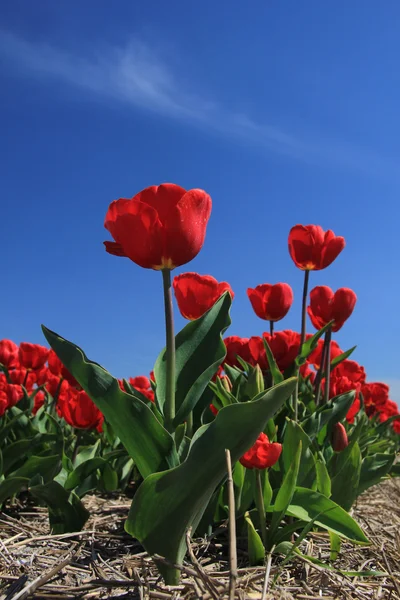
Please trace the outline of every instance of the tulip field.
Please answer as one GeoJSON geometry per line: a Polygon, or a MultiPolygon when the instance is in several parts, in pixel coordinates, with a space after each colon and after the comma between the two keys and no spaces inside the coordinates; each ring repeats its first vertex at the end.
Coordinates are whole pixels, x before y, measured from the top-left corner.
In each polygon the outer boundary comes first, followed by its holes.
{"type": "MultiPolygon", "coordinates": [[[[247,289],[248,307],[259,319],[260,335],[247,338],[236,336],[229,310],[236,294],[228,282],[219,282],[210,274],[174,271],[190,262],[207,242],[206,233],[212,206],[211,197],[201,189],[186,190],[172,183],[146,188],[131,198],[113,201],[106,212],[105,225],[112,239],[104,243],[107,253],[132,261],[132,278],[138,268],[152,269],[155,277],[162,277],[165,318],[165,343],[150,373],[129,373],[120,381],[68,339],[68,331],[54,333],[43,324],[43,345],[4,339],[0,341],[0,506],[8,524],[26,503],[41,508],[52,536],[79,535],[94,518],[89,499],[97,498],[112,507],[114,498],[128,498],[130,506],[123,518],[124,535],[152,562],[159,592],[148,591],[148,597],[186,596],[182,591],[189,564],[204,589],[185,597],[247,597],[239,584],[240,571],[263,573],[264,589],[257,597],[281,598],[284,566],[300,564],[346,578],[382,577],[382,569],[373,562],[343,571],[337,565],[343,548],[369,547],[371,542],[365,520],[358,518],[357,503],[385,480],[399,482],[400,414],[385,382],[371,381],[363,366],[354,360],[355,347],[342,349],[334,338],[357,308],[357,295],[351,288],[330,289],[328,268],[345,249],[345,239],[314,224],[288,226],[288,251],[295,266],[305,274],[302,301],[294,304],[291,286],[286,282],[259,282],[247,289]],[[226,587],[201,570],[190,544],[215,544],[221,539],[226,573],[226,587]],[[284,320],[289,311],[297,311],[299,331],[285,329],[284,320]],[[311,540],[323,539],[327,550],[317,557],[310,554],[311,540]],[[178,311],[188,321],[181,331],[174,330],[174,311],[178,311]],[[325,285],[313,287],[313,270],[326,273],[325,285]]],[[[400,598],[400,590],[388,574],[388,583],[375,598],[400,598]]],[[[35,597],[51,598],[51,591],[35,597]]]]}

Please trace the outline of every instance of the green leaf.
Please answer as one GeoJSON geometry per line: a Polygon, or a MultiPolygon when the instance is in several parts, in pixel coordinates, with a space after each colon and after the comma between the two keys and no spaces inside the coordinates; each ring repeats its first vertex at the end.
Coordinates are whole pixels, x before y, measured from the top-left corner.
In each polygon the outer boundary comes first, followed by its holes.
{"type": "MultiPolygon", "coordinates": [[[[177,334],[175,339],[176,355],[176,394],[175,398],[176,408],[176,415],[173,423],[176,428],[187,416],[193,409],[207,387],[210,380],[226,356],[226,348],[221,336],[231,323],[229,312],[232,300],[230,295],[227,291],[201,318],[190,322],[177,334]]],[[[166,384],[166,352],[165,347],[157,359],[154,369],[157,399],[160,407],[164,408],[166,384]]]]}
{"type": "Polygon", "coordinates": [[[317,346],[318,341],[324,334],[328,329],[334,322],[333,320],[328,323],[320,330],[317,332],[302,345],[301,351],[295,362],[299,367],[303,364],[311,353],[317,346]]]}
{"type": "Polygon", "coordinates": [[[337,366],[345,360],[349,358],[349,356],[353,353],[357,346],[353,347],[332,359],[330,365],[330,369],[331,371],[337,366]]]}
{"type": "Polygon", "coordinates": [[[263,564],[265,557],[265,550],[260,536],[257,532],[248,512],[246,512],[244,516],[245,520],[247,524],[247,529],[248,547],[249,563],[253,566],[263,564]]]}
{"type": "Polygon", "coordinates": [[[0,506],[8,499],[14,495],[19,493],[23,489],[27,489],[29,482],[29,478],[23,477],[9,477],[0,483],[0,506]]]}
{"type": "Polygon", "coordinates": [[[78,497],[73,493],[67,492],[61,485],[54,481],[41,485],[34,486],[30,488],[30,492],[38,501],[43,503],[48,506],[50,525],[54,534],[59,534],[78,531],[83,527],[90,515],[78,497]]]}
{"type": "Polygon", "coordinates": [[[287,509],[286,514],[307,522],[313,519],[320,513],[319,517],[315,521],[316,525],[333,532],[340,536],[359,544],[369,544],[368,540],[355,520],[349,515],[347,511],[334,502],[318,492],[304,488],[298,487],[295,491],[291,502],[287,509]]]}
{"type": "Polygon", "coordinates": [[[315,468],[315,460],[309,448],[312,443],[308,435],[305,433],[300,424],[293,420],[287,419],[283,443],[282,456],[282,460],[284,468],[284,473],[287,473],[293,463],[293,458],[296,454],[300,440],[302,444],[302,452],[298,476],[297,485],[302,485],[310,472],[315,468]]]}
{"type": "Polygon", "coordinates": [[[370,487],[380,482],[384,477],[388,475],[392,468],[393,463],[395,459],[395,454],[377,454],[365,457],[362,462],[361,466],[361,470],[357,492],[357,495],[361,494],[370,487]]]}
{"type": "Polygon", "coordinates": [[[55,455],[51,456],[32,456],[28,458],[24,464],[9,476],[13,478],[31,478],[38,474],[42,476],[44,480],[53,479],[61,469],[61,461],[59,455],[55,455]]]}
{"type": "MultiPolygon", "coordinates": [[[[159,554],[175,564],[181,564],[186,551],[185,532],[190,525],[195,529],[214,491],[226,475],[225,448],[230,449],[233,464],[253,445],[268,420],[294,390],[296,379],[289,379],[265,392],[261,400],[245,403],[238,403],[221,409],[213,422],[200,428],[194,436],[187,459],[180,466],[163,473],[157,473],[146,478],[135,495],[125,527],[127,532],[138,539],[150,554],[159,554]]],[[[176,582],[179,578],[179,570],[159,564],[159,568],[167,583],[176,582]]]]}
{"type": "Polygon", "coordinates": [[[65,482],[64,487],[67,491],[71,490],[77,487],[82,484],[85,479],[90,475],[95,472],[100,468],[104,468],[107,463],[103,458],[99,457],[94,457],[83,462],[78,465],[69,475],[65,482]]]}
{"type": "Polygon", "coordinates": [[[389,472],[389,475],[395,477],[399,477],[400,475],[400,463],[397,464],[392,466],[389,472]]]}
{"type": "Polygon", "coordinates": [[[332,462],[336,467],[332,470],[331,489],[332,490],[331,499],[346,510],[350,510],[358,494],[358,490],[361,468],[361,452],[357,441],[350,443],[341,453],[333,456],[332,462]]]}
{"type": "Polygon", "coordinates": [[[328,498],[331,496],[331,480],[325,462],[322,458],[317,458],[315,464],[317,480],[317,490],[328,498]]]}
{"type": "Polygon", "coordinates": [[[274,357],[267,340],[263,337],[263,342],[267,358],[269,368],[274,384],[279,383],[285,379],[279,368],[274,357]]]}
{"type": "Polygon", "coordinates": [[[330,545],[330,559],[331,561],[335,561],[338,557],[341,547],[341,538],[335,533],[331,531],[329,531],[330,545]]]}
{"type": "Polygon", "coordinates": [[[283,482],[278,491],[273,508],[273,513],[270,527],[268,533],[268,549],[271,548],[275,541],[275,536],[282,519],[285,516],[287,508],[290,504],[295,491],[299,470],[300,462],[302,451],[302,442],[299,440],[297,449],[292,458],[292,462],[284,477],[283,482]]]}
{"type": "Polygon", "coordinates": [[[117,490],[119,481],[118,480],[118,475],[116,471],[111,467],[109,463],[106,462],[102,474],[101,479],[103,483],[106,492],[113,492],[117,490]]]}
{"type": "Polygon", "coordinates": [[[165,469],[178,463],[173,438],[160,423],[148,405],[135,396],[123,392],[119,387],[118,381],[102,367],[96,363],[89,360],[81,349],[53,332],[42,326],[45,337],[59,358],[104,415],[116,433],[129,454],[133,459],[142,477],[146,477],[152,473],[165,469]]]}

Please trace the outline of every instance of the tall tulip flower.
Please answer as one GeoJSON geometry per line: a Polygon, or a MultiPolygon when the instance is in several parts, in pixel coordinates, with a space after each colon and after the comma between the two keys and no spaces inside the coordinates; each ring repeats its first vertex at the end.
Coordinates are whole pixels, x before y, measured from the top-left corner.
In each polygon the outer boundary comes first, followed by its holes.
{"type": "Polygon", "coordinates": [[[127,257],[143,268],[161,270],[163,279],[166,331],[166,383],[164,408],[165,426],[169,431],[173,431],[173,420],[175,416],[175,345],[171,283],[171,270],[192,260],[200,251],[204,242],[207,224],[211,213],[212,200],[205,191],[198,189],[186,190],[178,185],[166,183],[161,185],[148,187],[130,199],[122,198],[111,203],[107,212],[104,225],[114,238],[115,242],[105,241],[106,252],[118,256],[127,257]]]}
{"type": "MultiPolygon", "coordinates": [[[[305,272],[304,278],[302,304],[301,331],[301,348],[304,343],[306,335],[306,309],[309,278],[309,274],[311,270],[320,270],[329,266],[341,252],[345,246],[345,241],[343,237],[337,236],[330,230],[325,232],[320,226],[312,225],[302,225],[298,224],[290,229],[288,241],[289,252],[292,259],[297,267],[305,272]]],[[[295,421],[297,419],[297,391],[294,398],[295,421]]],[[[329,328],[325,335],[326,343],[330,345],[330,340],[331,332],[329,328]]]]}
{"type": "Polygon", "coordinates": [[[336,332],[340,330],[344,323],[351,315],[354,309],[356,303],[357,297],[354,291],[348,288],[340,288],[335,293],[327,286],[317,286],[310,292],[310,304],[307,309],[308,314],[314,327],[318,330],[333,320],[332,331],[336,332]]]}
{"type": "Polygon", "coordinates": [[[189,320],[194,320],[199,318],[211,308],[224,293],[228,291],[233,299],[234,294],[228,282],[219,282],[213,277],[209,275],[200,275],[194,272],[188,272],[176,276],[173,281],[173,287],[179,309],[183,317],[189,320]]]}
{"type": "Polygon", "coordinates": [[[114,255],[127,257],[140,266],[156,270],[173,269],[189,262],[197,255],[204,243],[206,228],[211,212],[211,197],[201,189],[186,190],[178,185],[165,183],[161,185],[148,187],[130,199],[122,198],[111,203],[107,212],[104,225],[116,242],[105,242],[106,251],[114,255]]]}
{"type": "Polygon", "coordinates": [[[270,333],[273,334],[273,323],[284,318],[288,312],[293,302],[293,295],[292,288],[287,283],[278,283],[274,285],[268,284],[262,284],[252,288],[247,288],[247,294],[255,313],[259,318],[270,321],[270,333]]]}
{"type": "Polygon", "coordinates": [[[345,246],[345,241],[343,237],[337,236],[330,230],[325,232],[320,226],[312,225],[301,225],[297,224],[290,230],[288,243],[289,245],[289,253],[295,264],[299,269],[307,271],[312,270],[320,270],[329,266],[341,252],[345,246]]]}

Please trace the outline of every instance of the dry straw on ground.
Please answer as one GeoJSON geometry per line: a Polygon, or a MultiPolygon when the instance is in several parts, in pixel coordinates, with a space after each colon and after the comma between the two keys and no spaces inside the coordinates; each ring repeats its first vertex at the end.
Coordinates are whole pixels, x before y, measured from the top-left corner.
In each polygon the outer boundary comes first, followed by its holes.
{"type": "MultiPolygon", "coordinates": [[[[227,528],[223,528],[210,541],[196,540],[191,542],[189,555],[182,570],[181,585],[174,587],[166,587],[158,575],[152,560],[142,549],[138,543],[124,533],[123,526],[130,503],[127,498],[103,498],[89,496],[84,499],[92,515],[84,531],[72,534],[50,535],[45,509],[17,504],[8,507],[0,515],[0,600],[23,600],[29,598],[53,600],[101,599],[105,598],[174,600],[200,598],[212,600],[228,598],[230,578],[227,528]]],[[[360,497],[353,514],[371,541],[371,546],[365,547],[344,543],[333,572],[298,557],[282,566],[282,559],[274,557],[265,567],[246,568],[245,541],[238,539],[236,598],[247,599],[325,600],[344,599],[375,600],[381,599],[400,600],[400,480],[388,480],[360,497]],[[339,571],[371,571],[380,571],[380,576],[361,577],[344,575],[339,571]]],[[[323,534],[311,534],[301,548],[304,553],[329,562],[329,538],[323,534]]]]}

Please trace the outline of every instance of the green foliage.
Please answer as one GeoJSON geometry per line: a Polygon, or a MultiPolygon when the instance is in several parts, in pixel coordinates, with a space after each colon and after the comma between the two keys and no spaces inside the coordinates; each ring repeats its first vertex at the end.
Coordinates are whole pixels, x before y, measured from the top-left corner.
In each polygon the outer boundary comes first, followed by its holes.
{"type": "MultiPolygon", "coordinates": [[[[185,533],[188,527],[196,528],[206,508],[217,485],[221,483],[226,474],[225,447],[230,450],[233,463],[237,461],[255,441],[268,420],[294,390],[296,380],[292,379],[284,382],[263,393],[263,397],[253,402],[236,404],[223,408],[211,424],[201,427],[194,436],[187,458],[180,466],[165,472],[154,474],[146,478],[134,497],[126,526],[126,530],[140,541],[150,554],[158,554],[165,557],[174,564],[181,564],[186,550],[185,533]],[[151,500],[157,497],[157,503],[151,500]]],[[[177,570],[160,564],[159,568],[168,583],[177,582],[179,574],[177,570]]]]}

